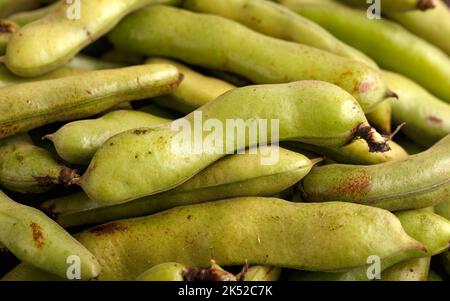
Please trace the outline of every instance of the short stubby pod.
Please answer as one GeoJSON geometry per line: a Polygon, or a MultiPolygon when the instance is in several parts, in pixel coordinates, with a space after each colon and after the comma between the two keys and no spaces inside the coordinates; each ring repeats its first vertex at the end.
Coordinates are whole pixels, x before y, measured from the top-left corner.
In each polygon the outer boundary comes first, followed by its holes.
{"type": "Polygon", "coordinates": [[[0,191],[0,242],[6,246],[16,257],[25,262],[53,274],[66,279],[71,275],[70,266],[75,263],[79,263],[81,280],[89,280],[97,277],[101,271],[98,262],[92,254],[61,227],[39,210],[16,203],[0,191]]]}
{"type": "Polygon", "coordinates": [[[168,65],[143,65],[139,66],[109,70],[92,71],[72,76],[50,80],[26,83],[7,87],[0,89],[0,138],[23,132],[54,122],[78,119],[91,116],[102,112],[116,105],[132,100],[138,100],[165,94],[174,90],[182,80],[182,76],[175,67],[168,65]]]}
{"type": "Polygon", "coordinates": [[[0,185],[9,190],[22,193],[40,193],[48,191],[56,185],[68,185],[73,178],[77,176],[76,171],[61,164],[45,149],[35,146],[27,134],[21,134],[19,135],[10,137],[0,140],[0,185]]]}
{"type": "Polygon", "coordinates": [[[179,59],[190,64],[202,66],[207,68],[235,73],[245,77],[254,83],[261,84],[270,84],[283,83],[301,80],[317,80],[329,82],[339,86],[354,96],[366,113],[370,111],[389,94],[379,70],[363,63],[308,46],[273,38],[254,31],[234,21],[217,16],[204,14],[193,13],[189,11],[167,6],[156,5],[147,8],[133,14],[122,21],[110,34],[110,39],[117,48],[151,56],[163,56],[179,59]]]}
{"type": "Polygon", "coordinates": [[[44,137],[50,139],[53,143],[60,157],[70,163],[82,165],[87,165],[99,147],[108,139],[117,134],[131,129],[169,122],[170,120],[151,115],[143,112],[130,110],[118,110],[109,113],[97,119],[89,120],[84,120],[72,122],[65,125],[53,134],[44,137]]]}
{"type": "Polygon", "coordinates": [[[70,227],[91,224],[98,224],[120,219],[144,216],[179,206],[205,202],[235,197],[252,196],[273,196],[293,186],[303,178],[320,159],[310,160],[301,154],[273,146],[269,147],[260,147],[257,154],[238,154],[225,157],[209,166],[183,184],[171,190],[122,204],[110,206],[90,200],[85,193],[80,193],[46,201],[41,206],[42,210],[52,217],[63,227],[70,227]],[[263,165],[263,159],[273,155],[279,156],[277,162],[271,165],[263,165]]]}
{"type": "Polygon", "coordinates": [[[134,279],[144,271],[158,264],[166,262],[181,262],[187,266],[208,267],[212,253],[217,264],[224,266],[242,265],[246,263],[260,265],[267,265],[313,271],[341,271],[365,265],[369,256],[376,254],[383,260],[399,261],[426,255],[423,245],[407,235],[396,217],[387,211],[372,207],[338,202],[319,204],[294,203],[272,198],[249,197],[233,199],[176,208],[147,217],[113,222],[89,229],[76,235],[77,239],[97,257],[102,267],[101,280],[121,280],[134,279]]]}
{"type": "Polygon", "coordinates": [[[389,149],[384,138],[369,126],[362,110],[352,96],[335,85],[317,81],[302,81],[286,84],[249,86],[229,91],[191,114],[170,124],[132,130],[117,135],[110,139],[98,150],[85,174],[77,181],[92,200],[109,204],[122,203],[171,189],[181,184],[214,162],[226,155],[250,146],[263,145],[267,143],[276,143],[280,140],[296,140],[326,147],[339,147],[359,136],[367,139],[372,151],[385,151],[389,149]],[[210,130],[206,130],[213,122],[215,130],[213,139],[210,130]],[[261,134],[255,134],[255,130],[261,134]]]}
{"type": "Polygon", "coordinates": [[[369,166],[361,166],[334,164],[316,168],[305,178],[299,186],[305,200],[316,202],[339,201],[365,204],[382,208],[392,211],[425,208],[435,205],[449,198],[450,194],[450,134],[428,150],[402,160],[369,166]]]}

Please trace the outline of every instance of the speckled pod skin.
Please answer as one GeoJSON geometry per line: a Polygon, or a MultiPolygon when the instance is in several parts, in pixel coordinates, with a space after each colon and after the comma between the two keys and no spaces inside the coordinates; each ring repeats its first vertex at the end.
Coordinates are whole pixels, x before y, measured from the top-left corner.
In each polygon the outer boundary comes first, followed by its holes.
{"type": "Polygon", "coordinates": [[[172,7],[156,5],[142,10],[124,19],[110,34],[109,38],[117,48],[151,56],[162,56],[175,58],[194,65],[198,65],[211,69],[232,72],[245,77],[258,84],[266,84],[283,83],[301,80],[320,80],[336,84],[354,96],[366,112],[370,110],[385,98],[388,92],[379,71],[363,63],[335,55],[325,51],[296,43],[281,40],[258,33],[234,21],[217,16],[196,13],[172,7]]]}
{"type": "Polygon", "coordinates": [[[389,18],[394,20],[416,35],[424,39],[440,48],[450,56],[450,39],[448,38],[450,35],[450,8],[441,0],[433,0],[435,7],[425,12],[415,11],[400,13],[396,13],[388,14],[389,18]]]}
{"type": "MultiPolygon", "coordinates": [[[[376,147],[380,146],[386,151],[385,139],[368,126],[366,117],[356,101],[345,91],[334,85],[317,81],[303,81],[286,84],[250,86],[230,91],[204,106],[198,111],[188,115],[182,120],[190,124],[190,130],[195,132],[195,116],[202,113],[203,120],[214,119],[225,126],[227,120],[241,119],[245,121],[251,119],[259,119],[268,120],[269,127],[272,120],[278,120],[278,140],[296,140],[326,147],[336,147],[344,145],[356,137],[361,128],[369,130],[371,134],[367,135],[374,142],[376,147]],[[279,107],[276,111],[272,109],[275,103],[279,107]]],[[[146,196],[169,190],[181,184],[226,154],[225,150],[218,152],[206,152],[202,150],[198,153],[191,151],[175,153],[173,148],[178,134],[176,123],[132,130],[115,136],[106,142],[96,153],[88,169],[78,182],[92,200],[109,204],[122,203],[146,196]]],[[[223,136],[223,145],[236,150],[236,140],[232,140],[229,134],[223,136]]],[[[270,141],[271,129],[267,129],[268,137],[258,136],[258,144],[270,141]]],[[[250,146],[247,133],[244,138],[246,146],[250,146]]],[[[207,133],[203,132],[199,134],[207,138],[207,133]]]]}
{"type": "Polygon", "coordinates": [[[402,130],[410,139],[426,147],[429,147],[441,139],[450,134],[450,105],[437,98],[414,82],[403,76],[390,72],[385,71],[384,76],[388,84],[398,95],[398,99],[392,101],[393,119],[396,124],[406,123],[402,130]]]}
{"type": "Polygon", "coordinates": [[[76,121],[65,125],[53,134],[45,137],[52,141],[60,157],[66,161],[75,164],[84,165],[88,165],[96,150],[107,140],[118,133],[137,128],[170,122],[170,120],[154,116],[140,111],[124,110],[117,110],[109,113],[97,119],[76,121]]]}
{"type": "Polygon", "coordinates": [[[56,185],[68,185],[71,179],[76,176],[76,171],[64,166],[56,161],[52,154],[42,148],[35,146],[28,135],[24,134],[0,140],[0,185],[10,190],[22,193],[41,193],[49,190],[56,185]]]}
{"type": "Polygon", "coordinates": [[[385,19],[379,20],[372,20],[368,18],[365,11],[351,8],[339,3],[313,3],[309,0],[281,0],[287,7],[317,23],[348,44],[364,52],[376,61],[380,67],[402,74],[412,79],[444,101],[450,102],[450,59],[442,50],[414,35],[400,25],[385,19]],[[357,32],[353,28],[358,28],[357,32]]]}
{"type": "Polygon", "coordinates": [[[370,166],[357,166],[333,164],[313,169],[309,175],[305,177],[300,185],[305,200],[316,202],[339,201],[358,203],[384,208],[392,211],[423,208],[435,205],[447,199],[450,194],[450,159],[449,155],[450,143],[450,134],[428,150],[402,160],[370,166]]]}
{"type": "Polygon", "coordinates": [[[385,210],[354,204],[341,203],[311,204],[293,203],[277,199],[252,197],[235,199],[175,208],[149,217],[119,221],[92,228],[76,235],[79,241],[96,255],[103,269],[99,280],[120,280],[133,279],[149,268],[157,264],[167,262],[181,262],[189,266],[208,267],[212,249],[216,263],[222,266],[243,265],[247,259],[249,264],[268,265],[306,270],[325,271],[334,271],[350,269],[365,264],[369,255],[378,254],[383,260],[396,262],[426,254],[423,245],[408,236],[395,216],[385,210]]]}
{"type": "Polygon", "coordinates": [[[124,204],[110,206],[92,201],[83,193],[68,196],[44,202],[41,207],[43,211],[55,218],[58,223],[64,227],[71,227],[80,225],[104,223],[115,220],[148,215],[175,207],[227,198],[245,196],[272,196],[283,191],[296,184],[307,174],[318,160],[310,160],[303,155],[280,148],[270,147],[271,151],[279,151],[279,161],[273,165],[264,165],[260,163],[263,156],[260,151],[257,155],[253,154],[232,155],[224,158],[214,163],[180,186],[172,190],[140,199],[124,204]]]}
{"type": "Polygon", "coordinates": [[[317,24],[293,12],[281,5],[265,0],[188,0],[183,2],[183,7],[196,12],[219,15],[236,21],[254,30],[273,37],[281,39],[295,42],[324,50],[345,57],[363,62],[377,68],[376,63],[359,51],[343,43],[317,24]]]}
{"type": "Polygon", "coordinates": [[[99,264],[93,255],[56,223],[39,210],[16,203],[0,191],[0,241],[19,259],[51,273],[67,279],[67,271],[69,267],[67,263],[68,257],[72,255],[78,256],[80,260],[80,275],[82,280],[89,280],[98,276],[100,272],[100,268],[99,264]]]}
{"type": "Polygon", "coordinates": [[[182,80],[182,76],[175,67],[168,65],[143,65],[134,67],[86,72],[79,75],[45,81],[32,82],[19,85],[9,86],[1,89],[0,104],[0,138],[27,131],[52,122],[78,119],[94,115],[126,101],[143,99],[168,93],[175,89],[182,80]]]}
{"type": "Polygon", "coordinates": [[[81,0],[79,6],[80,11],[77,15],[75,4],[64,1],[60,1],[45,17],[24,26],[13,35],[8,44],[5,59],[5,63],[12,72],[20,76],[27,77],[39,76],[63,66],[82,49],[109,31],[125,16],[131,12],[150,4],[159,3],[171,3],[177,1],[171,0],[115,0],[103,1],[81,0]]]}
{"type": "Polygon", "coordinates": [[[410,260],[397,264],[386,270],[382,272],[380,281],[427,281],[430,268],[431,257],[424,257],[410,260]]]}
{"type": "MultiPolygon", "coordinates": [[[[383,271],[386,271],[390,267],[394,268],[396,264],[405,265],[410,261],[419,258],[427,258],[441,253],[449,247],[450,235],[450,222],[447,220],[433,213],[426,210],[411,210],[398,213],[397,216],[407,234],[424,244],[427,250],[427,255],[412,257],[406,260],[401,260],[396,262],[392,261],[381,260],[381,280],[383,280],[383,271]]],[[[369,280],[366,272],[368,267],[359,267],[347,272],[341,273],[308,273],[294,272],[288,277],[292,280],[313,281],[365,281],[369,280]]]]}

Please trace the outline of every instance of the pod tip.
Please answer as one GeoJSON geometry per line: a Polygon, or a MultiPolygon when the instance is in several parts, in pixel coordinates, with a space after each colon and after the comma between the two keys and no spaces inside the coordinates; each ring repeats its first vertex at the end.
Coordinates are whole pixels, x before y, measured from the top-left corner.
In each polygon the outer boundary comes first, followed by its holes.
{"type": "Polygon", "coordinates": [[[434,0],[419,0],[417,4],[418,9],[425,11],[425,10],[435,8],[434,0]]]}

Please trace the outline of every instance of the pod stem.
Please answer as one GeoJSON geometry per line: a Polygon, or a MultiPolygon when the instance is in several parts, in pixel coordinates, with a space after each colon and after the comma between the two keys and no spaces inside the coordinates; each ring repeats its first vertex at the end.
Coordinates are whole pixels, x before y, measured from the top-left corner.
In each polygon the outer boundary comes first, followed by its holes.
{"type": "Polygon", "coordinates": [[[424,10],[426,10],[430,9],[435,8],[434,0],[419,0],[417,4],[418,9],[426,11],[424,10]]]}
{"type": "Polygon", "coordinates": [[[63,167],[60,173],[59,180],[59,184],[61,184],[65,186],[73,185],[73,182],[77,179],[79,179],[79,175],[77,170],[66,167],[63,167]]]}
{"type": "Polygon", "coordinates": [[[219,266],[218,266],[214,260],[211,260],[211,267],[206,269],[198,268],[188,268],[183,271],[183,276],[185,281],[237,281],[237,277],[234,275],[224,270],[219,266]]]}
{"type": "Polygon", "coordinates": [[[355,129],[354,134],[354,138],[360,138],[366,141],[369,147],[369,152],[387,152],[391,149],[388,143],[388,139],[383,137],[372,127],[366,123],[362,123],[355,129]]]}

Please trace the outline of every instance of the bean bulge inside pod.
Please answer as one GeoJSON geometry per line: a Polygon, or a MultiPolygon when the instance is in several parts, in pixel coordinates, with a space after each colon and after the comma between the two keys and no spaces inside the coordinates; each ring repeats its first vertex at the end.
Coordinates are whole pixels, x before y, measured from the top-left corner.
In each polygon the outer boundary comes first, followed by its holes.
{"type": "Polygon", "coordinates": [[[210,103],[183,118],[167,124],[146,128],[136,129],[117,135],[109,140],[98,150],[85,174],[76,181],[93,201],[112,204],[125,202],[171,189],[181,184],[228,153],[250,146],[284,140],[295,140],[326,147],[338,147],[344,145],[357,137],[361,137],[367,140],[372,151],[387,151],[389,147],[384,138],[371,128],[361,108],[352,96],[337,86],[328,83],[316,81],[303,81],[286,84],[250,86],[229,91],[210,103]],[[215,130],[214,135],[202,129],[211,119],[220,130],[215,130]],[[268,130],[262,135],[253,135],[254,140],[249,137],[255,128],[268,130]],[[207,141],[205,150],[198,141],[207,141]],[[213,152],[210,145],[216,145],[213,152]],[[226,130],[227,122],[231,129],[226,130]]]}

